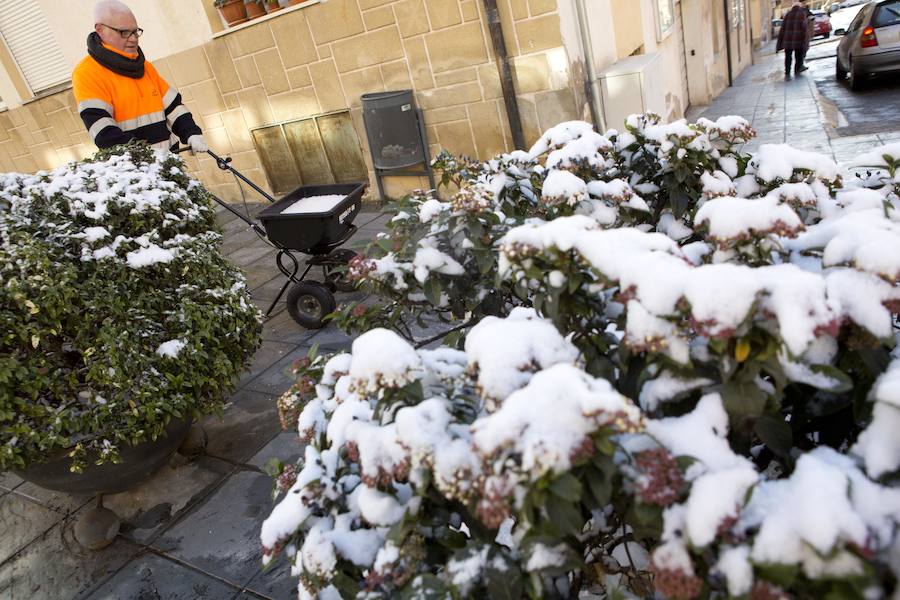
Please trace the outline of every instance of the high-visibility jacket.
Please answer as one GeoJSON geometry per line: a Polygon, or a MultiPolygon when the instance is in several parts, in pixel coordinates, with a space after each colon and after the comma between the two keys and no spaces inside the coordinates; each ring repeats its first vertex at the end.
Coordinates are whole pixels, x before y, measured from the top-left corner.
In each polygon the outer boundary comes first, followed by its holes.
{"type": "MultiPolygon", "coordinates": [[[[79,113],[95,144],[102,149],[128,142],[134,139],[144,140],[156,148],[169,149],[180,141],[186,144],[190,136],[202,134],[191,114],[183,104],[180,93],[163,79],[149,61],[143,61],[143,75],[139,78],[116,73],[92,56],[88,55],[75,68],[72,76],[74,92],[79,113]]],[[[103,43],[103,49],[129,59],[136,59],[103,43]]]]}

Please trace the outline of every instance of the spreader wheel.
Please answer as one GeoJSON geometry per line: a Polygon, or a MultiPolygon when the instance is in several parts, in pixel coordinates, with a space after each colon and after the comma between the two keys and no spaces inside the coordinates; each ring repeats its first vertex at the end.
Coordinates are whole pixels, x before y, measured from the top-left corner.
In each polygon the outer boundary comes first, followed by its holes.
{"type": "Polygon", "coordinates": [[[336,307],[335,298],[326,286],[320,283],[311,281],[298,283],[292,287],[287,296],[287,308],[290,315],[297,323],[308,329],[320,329],[325,325],[324,320],[326,316],[334,311],[336,307]]]}

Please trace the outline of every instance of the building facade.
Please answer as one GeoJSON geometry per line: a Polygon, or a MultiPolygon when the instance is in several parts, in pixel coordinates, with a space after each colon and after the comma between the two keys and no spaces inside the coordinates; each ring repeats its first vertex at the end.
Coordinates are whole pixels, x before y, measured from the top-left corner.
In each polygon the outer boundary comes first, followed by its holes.
{"type": "MultiPolygon", "coordinates": [[[[162,75],[181,92],[213,150],[231,156],[235,167],[277,195],[301,184],[374,178],[361,111],[362,93],[411,88],[424,115],[426,136],[432,156],[442,149],[483,159],[514,148],[498,64],[484,0],[282,0],[280,11],[228,28],[211,0],[133,0],[129,2],[145,32],[140,45],[162,75]]],[[[596,120],[600,127],[620,128],[626,114],[650,110],[672,120],[683,117],[688,107],[707,104],[752,62],[752,47],[768,39],[772,0],[496,0],[525,142],[530,145],[548,126],[569,119],[596,120]]],[[[0,93],[6,108],[0,115],[0,171],[34,172],[88,156],[96,150],[78,116],[67,75],[84,54],[94,0],[0,0],[0,93]]],[[[207,156],[187,158],[190,169],[213,193],[232,201],[241,197],[236,182],[207,156]]],[[[413,178],[387,179],[387,194],[395,196],[427,182],[413,178]]]]}

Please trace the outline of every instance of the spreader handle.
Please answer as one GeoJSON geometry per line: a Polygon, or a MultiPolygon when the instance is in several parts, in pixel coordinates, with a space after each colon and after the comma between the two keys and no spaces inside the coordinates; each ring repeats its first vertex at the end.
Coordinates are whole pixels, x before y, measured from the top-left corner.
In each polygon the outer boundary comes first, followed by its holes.
{"type": "MultiPolygon", "coordinates": [[[[219,169],[226,170],[231,172],[242,181],[248,185],[261,195],[270,203],[276,202],[276,199],[269,194],[252,181],[250,180],[236,169],[229,164],[233,161],[231,157],[222,157],[216,154],[210,149],[205,152],[214,159],[219,169]]],[[[190,146],[176,147],[172,152],[179,154],[191,150],[190,146]]]]}

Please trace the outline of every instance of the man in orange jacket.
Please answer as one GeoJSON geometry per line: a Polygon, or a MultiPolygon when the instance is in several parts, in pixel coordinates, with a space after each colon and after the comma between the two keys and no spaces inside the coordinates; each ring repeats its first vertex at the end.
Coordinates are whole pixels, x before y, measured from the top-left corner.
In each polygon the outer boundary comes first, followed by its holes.
{"type": "Polygon", "coordinates": [[[101,150],[136,139],[146,141],[155,148],[170,149],[181,142],[190,146],[194,152],[206,152],[208,148],[201,131],[190,113],[182,103],[181,95],[162,78],[150,62],[146,60],[139,46],[139,38],[144,31],[137,26],[136,17],[127,6],[118,0],[103,0],[96,5],[94,11],[95,30],[87,37],[88,55],[73,70],[73,88],[80,115],[94,142],[101,150]]]}

